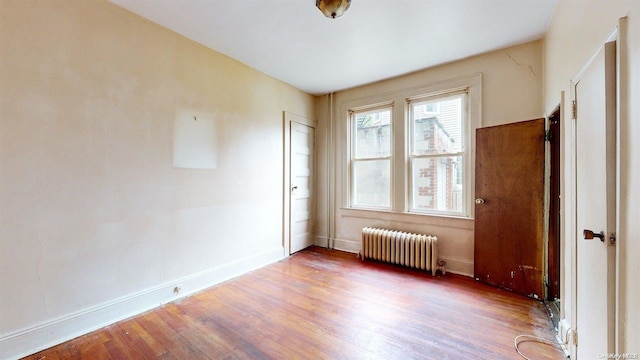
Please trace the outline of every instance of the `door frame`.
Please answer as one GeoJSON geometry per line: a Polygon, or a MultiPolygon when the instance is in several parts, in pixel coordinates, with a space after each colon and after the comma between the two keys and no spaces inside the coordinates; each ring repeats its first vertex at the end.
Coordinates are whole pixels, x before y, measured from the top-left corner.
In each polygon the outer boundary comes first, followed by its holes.
{"type": "Polygon", "coordinates": [[[562,180],[561,176],[563,163],[561,151],[562,147],[562,140],[564,101],[564,95],[562,95],[561,103],[552,110],[545,118],[546,139],[545,160],[544,219],[545,273],[545,301],[561,300],[563,255],[562,216],[561,210],[562,190],[562,180]],[[556,132],[554,134],[551,123],[552,118],[557,118],[556,132]],[[551,265],[556,268],[558,274],[552,274],[551,265]],[[557,221],[556,228],[552,228],[552,221],[557,221]],[[553,280],[558,280],[558,287],[552,284],[553,280]],[[552,195],[557,195],[556,203],[552,198],[552,195]],[[552,232],[555,237],[554,242],[551,242],[552,232]],[[556,205],[555,213],[551,206],[556,205]],[[554,214],[558,216],[555,219],[551,217],[554,214]],[[554,299],[550,297],[556,295],[554,299]],[[548,137],[550,133],[552,138],[548,137]],[[555,250],[551,250],[553,246],[555,250]],[[556,165],[554,169],[554,162],[556,165]]]}
{"type": "MultiPolygon", "coordinates": [[[[282,242],[283,250],[283,257],[287,257],[290,256],[290,235],[291,213],[291,180],[290,175],[291,159],[290,155],[291,141],[291,124],[294,122],[317,129],[317,121],[287,111],[283,111],[283,191],[283,221],[282,230],[283,238],[282,242]]],[[[314,157],[315,155],[315,148],[314,150],[314,157]]],[[[314,160],[314,167],[316,162],[314,160]]]]}
{"type": "MultiPolygon", "coordinates": [[[[615,207],[616,217],[615,233],[617,237],[615,253],[615,269],[614,332],[614,343],[616,352],[622,348],[620,332],[622,328],[620,316],[621,297],[620,276],[627,265],[620,262],[620,254],[624,247],[624,242],[620,238],[620,225],[619,221],[620,207],[620,129],[621,119],[626,119],[627,115],[626,107],[628,96],[626,81],[627,75],[627,17],[619,18],[617,25],[599,45],[576,75],[570,80],[570,92],[571,104],[575,104],[576,98],[575,90],[576,86],[605,44],[611,42],[616,42],[616,126],[616,169],[616,177],[615,181],[616,191],[615,197],[616,201],[615,207]]],[[[577,321],[577,261],[577,247],[579,235],[577,227],[577,189],[576,118],[572,114],[570,124],[570,142],[566,149],[570,154],[570,158],[572,162],[570,169],[571,179],[569,183],[570,187],[569,191],[572,197],[571,205],[572,209],[568,213],[570,221],[565,222],[565,226],[571,226],[570,248],[571,268],[569,274],[561,277],[564,281],[570,295],[570,327],[566,332],[572,336],[569,342],[569,349],[570,357],[574,358],[577,353],[576,329],[577,321]]],[[[558,334],[562,337],[566,334],[558,334]]]]}

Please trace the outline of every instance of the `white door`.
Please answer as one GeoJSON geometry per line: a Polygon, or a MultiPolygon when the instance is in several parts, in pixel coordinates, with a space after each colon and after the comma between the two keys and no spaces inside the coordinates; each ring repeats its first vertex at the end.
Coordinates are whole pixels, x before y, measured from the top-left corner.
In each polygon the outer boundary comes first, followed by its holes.
{"type": "Polygon", "coordinates": [[[308,126],[292,121],[290,131],[291,135],[290,150],[290,181],[291,187],[290,208],[290,254],[311,246],[314,242],[314,203],[313,199],[314,189],[314,153],[315,131],[313,127],[308,126]]]}
{"type": "Polygon", "coordinates": [[[577,359],[596,359],[604,355],[614,352],[615,280],[615,248],[608,238],[615,232],[615,197],[616,171],[615,142],[616,120],[615,41],[606,44],[598,53],[575,85],[576,115],[575,125],[576,143],[576,190],[577,262],[576,303],[577,359]],[[588,231],[595,233],[592,239],[587,239],[591,237],[588,231]]]}

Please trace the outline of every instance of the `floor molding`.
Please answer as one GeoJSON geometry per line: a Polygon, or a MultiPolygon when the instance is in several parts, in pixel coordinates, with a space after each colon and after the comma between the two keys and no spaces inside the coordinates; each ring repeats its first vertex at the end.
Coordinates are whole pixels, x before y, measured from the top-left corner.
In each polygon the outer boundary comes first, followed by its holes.
{"type": "MultiPolygon", "coordinates": [[[[474,265],[473,261],[456,257],[445,257],[441,256],[440,259],[447,262],[446,271],[452,273],[469,277],[473,277],[474,265]]],[[[338,250],[358,254],[361,250],[361,245],[359,241],[356,241],[344,239],[334,239],[332,248],[338,250]]],[[[322,247],[326,246],[326,239],[325,238],[317,240],[316,244],[320,243],[322,247]]]]}
{"type": "MultiPolygon", "coordinates": [[[[310,247],[287,258],[161,307],[31,356],[28,360],[53,359],[57,358],[70,360],[120,358],[166,357],[176,359],[187,359],[196,357],[255,359],[259,358],[288,359],[318,358],[331,359],[387,358],[408,359],[512,359],[519,358],[513,343],[518,334],[533,334],[553,343],[556,333],[548,320],[545,307],[538,301],[484,284],[467,277],[457,276],[433,276],[427,272],[373,261],[364,263],[353,254],[319,247],[310,247]]],[[[519,344],[524,354],[535,354],[536,359],[561,360],[565,357],[557,348],[544,344],[524,341],[519,344]]]]}
{"type": "Polygon", "coordinates": [[[194,274],[151,288],[88,308],[26,328],[4,335],[0,337],[0,359],[16,359],[31,354],[90,332],[173,301],[277,261],[283,258],[283,247],[278,247],[273,249],[194,274]]]}

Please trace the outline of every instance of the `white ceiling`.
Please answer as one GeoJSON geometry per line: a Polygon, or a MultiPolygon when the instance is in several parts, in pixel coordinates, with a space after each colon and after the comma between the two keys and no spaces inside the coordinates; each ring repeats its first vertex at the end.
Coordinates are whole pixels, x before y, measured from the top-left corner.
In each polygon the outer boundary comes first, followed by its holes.
{"type": "Polygon", "coordinates": [[[311,94],[323,94],[373,82],[498,49],[535,40],[544,36],[558,0],[353,0],[350,8],[341,18],[327,19],[315,6],[315,0],[109,0],[114,3],[260,71],[311,94]]]}

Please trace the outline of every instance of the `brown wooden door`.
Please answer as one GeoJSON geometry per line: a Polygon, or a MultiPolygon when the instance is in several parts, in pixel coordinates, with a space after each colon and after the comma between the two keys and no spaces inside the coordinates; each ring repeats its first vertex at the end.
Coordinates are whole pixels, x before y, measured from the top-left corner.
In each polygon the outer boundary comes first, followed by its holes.
{"type": "Polygon", "coordinates": [[[478,129],[476,133],[475,226],[474,267],[475,277],[480,281],[525,295],[542,299],[544,295],[543,222],[544,154],[544,118],[504,125],[478,129]]]}

